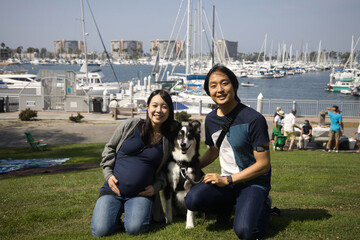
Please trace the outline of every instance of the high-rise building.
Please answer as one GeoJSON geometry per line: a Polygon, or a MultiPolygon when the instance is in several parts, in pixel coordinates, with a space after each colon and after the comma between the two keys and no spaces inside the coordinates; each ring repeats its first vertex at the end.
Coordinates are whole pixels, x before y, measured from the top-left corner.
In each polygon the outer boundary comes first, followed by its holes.
{"type": "Polygon", "coordinates": [[[152,40],[150,46],[150,52],[152,56],[156,56],[159,51],[159,57],[163,59],[172,59],[170,60],[177,59],[182,59],[184,54],[184,41],[172,40],[162,40],[156,39],[158,40],[152,40]]]}
{"type": "Polygon", "coordinates": [[[55,41],[54,42],[54,50],[55,54],[83,54],[84,52],[84,45],[82,41],[70,40],[57,40],[55,41]]]}
{"type": "Polygon", "coordinates": [[[129,59],[130,58],[138,58],[142,56],[143,50],[143,42],[141,41],[127,40],[114,40],[116,41],[111,41],[111,53],[113,58],[129,59]]]}
{"type": "Polygon", "coordinates": [[[235,58],[237,55],[238,41],[230,41],[222,39],[218,39],[220,40],[215,40],[215,44],[214,55],[216,61],[222,62],[229,58],[235,58]]]}

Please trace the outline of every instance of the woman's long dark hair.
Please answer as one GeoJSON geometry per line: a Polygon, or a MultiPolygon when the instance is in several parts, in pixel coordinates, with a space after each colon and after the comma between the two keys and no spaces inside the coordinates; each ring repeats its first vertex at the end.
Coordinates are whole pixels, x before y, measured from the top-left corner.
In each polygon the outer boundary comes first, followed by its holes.
{"type": "MultiPolygon", "coordinates": [[[[150,95],[147,101],[147,105],[148,107],[151,101],[154,96],[159,95],[165,101],[168,106],[169,110],[169,115],[166,121],[162,124],[161,128],[161,132],[163,136],[164,136],[171,141],[172,137],[173,131],[170,130],[174,128],[174,116],[174,108],[173,103],[171,97],[167,91],[163,90],[154,90],[150,95]]],[[[146,119],[144,123],[143,124],[141,134],[142,139],[147,146],[151,143],[151,137],[153,132],[153,128],[151,123],[151,119],[149,118],[149,114],[147,111],[146,119]]]]}

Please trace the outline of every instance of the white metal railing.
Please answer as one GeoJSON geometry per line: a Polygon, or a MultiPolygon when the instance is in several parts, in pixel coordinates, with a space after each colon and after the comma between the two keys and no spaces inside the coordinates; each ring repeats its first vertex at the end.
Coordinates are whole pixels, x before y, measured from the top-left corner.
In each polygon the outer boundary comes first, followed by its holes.
{"type": "MultiPolygon", "coordinates": [[[[290,113],[292,109],[297,109],[297,116],[302,116],[317,117],[321,111],[326,111],[326,108],[335,105],[339,106],[339,108],[343,117],[354,118],[359,117],[360,107],[360,101],[349,101],[327,100],[297,100],[275,99],[262,99],[262,108],[261,113],[264,115],[273,115],[275,112],[277,107],[279,107],[286,113],[290,113]]],[[[257,110],[257,105],[258,99],[242,99],[242,103],[243,103],[257,110]]]]}
{"type": "MultiPolygon", "coordinates": [[[[360,110],[360,99],[357,101],[349,101],[327,100],[299,100],[277,99],[262,99],[262,105],[261,114],[268,116],[272,116],[275,112],[277,107],[281,107],[282,110],[286,113],[290,113],[294,107],[297,111],[297,115],[302,116],[317,117],[321,111],[326,111],[326,108],[335,105],[339,106],[339,108],[343,117],[352,118],[358,118],[360,110]]],[[[9,96],[10,106],[10,111],[17,111],[18,109],[19,95],[9,94],[0,94],[0,97],[4,97],[9,96]]],[[[241,99],[241,102],[257,110],[258,99],[241,99]]],[[[195,101],[192,99],[187,99],[186,103],[199,108],[199,103],[202,103],[203,107],[208,104],[205,100],[201,101],[195,101]]],[[[206,112],[202,110],[203,114],[206,112]]]]}

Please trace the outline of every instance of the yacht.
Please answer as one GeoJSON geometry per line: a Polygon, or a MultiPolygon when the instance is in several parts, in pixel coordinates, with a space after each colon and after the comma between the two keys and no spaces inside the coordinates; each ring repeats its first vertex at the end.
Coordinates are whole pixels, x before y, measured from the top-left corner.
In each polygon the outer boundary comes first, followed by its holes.
{"type": "Polygon", "coordinates": [[[16,63],[12,63],[2,62],[0,64],[1,69],[0,70],[0,80],[7,85],[8,88],[25,88],[23,87],[32,88],[38,88],[41,86],[41,82],[40,82],[36,79],[37,75],[33,74],[29,74],[25,69],[21,68],[20,64],[16,63]]]}
{"type": "Polygon", "coordinates": [[[351,71],[347,71],[343,72],[339,75],[338,80],[335,80],[335,82],[333,82],[334,78],[334,72],[330,74],[330,81],[327,87],[326,88],[327,91],[338,92],[339,92],[343,90],[346,90],[342,93],[350,91],[355,88],[360,86],[360,71],[356,69],[352,69],[351,71]]]}
{"type": "Polygon", "coordinates": [[[246,83],[244,82],[240,84],[242,85],[240,86],[245,87],[254,87],[255,85],[253,83],[247,82],[246,83]]]}
{"type": "Polygon", "coordinates": [[[77,90],[83,90],[87,92],[92,95],[103,95],[105,89],[108,94],[115,93],[119,93],[122,87],[126,89],[127,86],[122,86],[125,84],[120,84],[116,82],[111,82],[103,83],[102,79],[104,78],[104,75],[100,69],[96,70],[87,72],[87,79],[86,76],[86,72],[80,72],[76,74],[76,78],[77,84],[76,86],[77,90]]]}
{"type": "Polygon", "coordinates": [[[7,89],[8,87],[6,83],[4,83],[1,79],[0,82],[0,89],[7,89]]]}

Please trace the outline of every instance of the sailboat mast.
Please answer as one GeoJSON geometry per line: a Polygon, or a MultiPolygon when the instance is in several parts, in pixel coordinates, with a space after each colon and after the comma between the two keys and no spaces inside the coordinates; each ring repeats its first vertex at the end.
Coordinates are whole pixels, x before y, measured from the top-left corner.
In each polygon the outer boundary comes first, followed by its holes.
{"type": "Polygon", "coordinates": [[[190,68],[191,64],[190,50],[191,48],[191,33],[192,15],[192,0],[188,0],[188,8],[187,25],[187,30],[186,47],[186,75],[190,74],[191,72],[190,68]]]}
{"type": "Polygon", "coordinates": [[[85,26],[84,13],[83,0],[81,0],[81,8],[82,20],[81,18],[82,24],[83,35],[84,49],[85,56],[86,76],[85,74],[86,79],[86,83],[88,83],[88,66],[87,51],[86,34],[85,30],[85,26]]]}
{"type": "Polygon", "coordinates": [[[266,50],[267,38],[267,34],[265,34],[264,45],[264,52],[263,61],[265,64],[266,60],[266,50]]]}
{"type": "Polygon", "coordinates": [[[321,41],[320,39],[318,50],[317,63],[319,66],[320,62],[321,48],[321,41]]]}
{"type": "Polygon", "coordinates": [[[202,71],[203,62],[202,47],[202,41],[203,31],[203,27],[202,20],[203,22],[202,16],[203,4],[202,6],[203,1],[201,0],[199,0],[199,6],[200,4],[199,9],[199,37],[200,45],[199,43],[200,59],[200,74],[202,71]]]}
{"type": "Polygon", "coordinates": [[[215,45],[215,35],[214,37],[215,31],[215,7],[213,4],[213,19],[212,34],[212,66],[214,66],[215,62],[214,64],[214,59],[215,55],[214,57],[215,45]]]}
{"type": "Polygon", "coordinates": [[[350,55],[350,69],[354,68],[353,67],[353,61],[354,47],[354,36],[352,36],[351,48],[350,55]]]}

